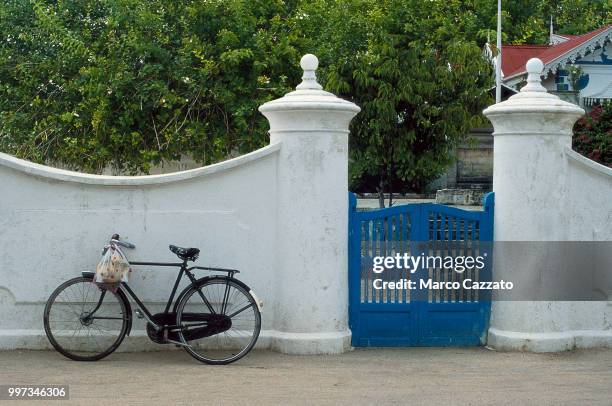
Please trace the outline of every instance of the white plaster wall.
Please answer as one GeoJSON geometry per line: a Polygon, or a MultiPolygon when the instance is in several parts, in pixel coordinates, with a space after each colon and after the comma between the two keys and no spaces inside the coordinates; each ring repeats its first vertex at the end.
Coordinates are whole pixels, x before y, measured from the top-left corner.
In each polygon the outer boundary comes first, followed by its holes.
{"type": "MultiPolygon", "coordinates": [[[[167,175],[140,177],[111,177],[77,174],[20,161],[4,154],[0,155],[0,309],[0,348],[39,348],[48,346],[42,330],[42,311],[46,300],[56,286],[83,271],[94,271],[102,249],[114,232],[138,246],[135,250],[125,250],[129,258],[134,260],[178,262],[176,256],[168,250],[168,244],[201,248],[197,264],[241,269],[239,278],[252,287],[265,302],[267,310],[262,317],[262,346],[268,346],[278,323],[274,309],[278,294],[275,261],[276,255],[277,165],[280,143],[241,157],[210,167],[167,175]]],[[[157,268],[135,267],[130,285],[147,304],[164,301],[168,296],[177,272],[176,268],[157,268]]],[[[145,343],[137,330],[122,348],[129,349],[145,343]]],[[[144,329],[144,322],[135,319],[134,330],[144,329]]]]}
{"type": "Polygon", "coordinates": [[[568,232],[568,240],[579,241],[612,241],[612,169],[594,162],[567,147],[565,153],[567,165],[567,182],[570,193],[569,200],[571,204],[567,205],[566,211],[569,219],[568,232]]]}
{"type": "MultiPolygon", "coordinates": [[[[484,113],[494,123],[494,188],[496,199],[494,232],[496,241],[612,241],[612,169],[597,164],[571,150],[571,133],[573,124],[585,112],[576,106],[562,101],[546,92],[540,83],[541,61],[532,59],[527,65],[529,77],[527,86],[507,101],[488,108],[484,113]]],[[[488,345],[501,350],[558,351],[599,346],[612,346],[612,302],[493,302],[488,345]]],[[[496,279],[504,279],[504,269],[514,266],[512,261],[505,262],[495,257],[493,273],[496,279]]],[[[531,263],[537,264],[535,257],[531,263]]]]}
{"type": "MultiPolygon", "coordinates": [[[[534,139],[529,137],[517,140],[502,137],[497,139],[502,155],[511,151],[517,156],[521,142],[531,140],[531,146],[522,145],[522,156],[526,161],[514,174],[525,181],[512,185],[517,197],[513,200],[506,198],[501,209],[498,204],[499,199],[496,191],[496,212],[502,218],[494,225],[502,228],[501,234],[496,233],[496,239],[508,240],[513,235],[519,240],[530,240],[539,241],[547,235],[551,235],[550,241],[612,241],[612,169],[596,163],[570,149],[560,137],[546,141],[546,137],[538,136],[534,139]],[[554,146],[547,154],[544,148],[532,148],[542,143],[554,146]],[[556,156],[556,166],[549,166],[546,160],[556,156]],[[522,205],[514,206],[513,210],[507,205],[522,199],[522,205]],[[556,169],[541,176],[543,168],[556,169]],[[534,192],[534,188],[540,188],[539,192],[534,192]],[[532,214],[525,216],[527,210],[532,214]],[[540,200],[547,195],[546,201],[540,200]]],[[[542,352],[570,350],[575,348],[612,347],[612,296],[609,301],[593,302],[560,301],[554,302],[493,302],[489,345],[498,349],[523,350],[542,352]]],[[[612,274],[612,269],[605,270],[612,274]]]]}
{"type": "MultiPolygon", "coordinates": [[[[347,181],[349,121],[360,111],[359,107],[324,91],[316,81],[317,58],[309,53],[300,62],[305,74],[296,90],[259,108],[269,120],[271,144],[257,151],[214,165],[171,174],[132,177],[88,175],[37,165],[0,153],[0,277],[0,348],[49,348],[42,329],[42,314],[45,301],[56,286],[83,271],[93,271],[110,236],[116,233],[137,245],[137,250],[127,252],[130,259],[144,261],[177,261],[167,248],[169,244],[202,249],[197,264],[240,269],[239,279],[248,284],[265,303],[259,345],[288,353],[339,353],[349,349],[351,332],[348,328],[348,277],[347,272],[348,220],[347,181]]],[[[135,268],[130,284],[145,302],[161,308],[171,289],[177,270],[140,267],[135,268]]],[[[143,333],[144,322],[136,320],[135,330],[122,349],[161,348],[150,343],[143,333]]]]}
{"type": "MultiPolygon", "coordinates": [[[[518,136],[499,136],[495,138],[495,164],[494,183],[496,187],[496,227],[497,235],[507,241],[512,239],[520,241],[541,241],[543,237],[547,241],[612,241],[612,169],[596,163],[571,150],[571,135],[554,133],[525,134],[518,136]],[[500,202],[498,193],[503,194],[500,202]]],[[[541,122],[554,121],[541,114],[541,122]]]]}
{"type": "MultiPolygon", "coordinates": [[[[348,131],[341,129],[334,131],[327,128],[324,135],[297,131],[274,131],[278,123],[271,119],[271,142],[282,141],[283,147],[279,154],[279,175],[278,232],[278,250],[283,253],[277,257],[277,266],[284,271],[278,275],[284,288],[278,292],[279,298],[275,311],[278,315],[279,329],[293,336],[292,345],[297,345],[317,348],[318,344],[310,343],[310,339],[316,337],[316,332],[326,331],[334,352],[342,352],[350,348],[351,333],[348,326],[348,192],[341,196],[337,190],[348,191],[348,131]],[[298,181],[309,178],[310,182],[298,181]]],[[[302,111],[303,120],[315,123],[317,118],[315,113],[302,111]]]]}

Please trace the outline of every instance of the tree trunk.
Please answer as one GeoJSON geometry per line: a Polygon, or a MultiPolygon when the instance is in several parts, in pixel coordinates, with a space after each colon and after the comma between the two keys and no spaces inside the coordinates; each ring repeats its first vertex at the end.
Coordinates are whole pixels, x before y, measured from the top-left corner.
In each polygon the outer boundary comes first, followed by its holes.
{"type": "Polygon", "coordinates": [[[384,188],[384,183],[382,178],[380,178],[378,187],[377,188],[378,197],[379,203],[379,207],[381,208],[385,208],[384,188]]]}
{"type": "MultiPolygon", "coordinates": [[[[395,169],[392,161],[388,163],[387,167],[387,171],[388,179],[387,183],[389,191],[389,206],[387,207],[392,207],[393,201],[393,183],[391,179],[393,179],[393,174],[395,173],[395,169]]],[[[393,149],[391,149],[390,157],[391,156],[393,156],[393,149]]]]}

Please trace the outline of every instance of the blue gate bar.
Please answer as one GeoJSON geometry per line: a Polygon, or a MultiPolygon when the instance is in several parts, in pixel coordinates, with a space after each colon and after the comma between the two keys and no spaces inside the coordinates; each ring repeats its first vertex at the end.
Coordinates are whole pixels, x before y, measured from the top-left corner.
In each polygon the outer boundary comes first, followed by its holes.
{"type": "Polygon", "coordinates": [[[480,293],[463,289],[455,291],[373,289],[372,284],[375,279],[381,279],[387,282],[424,278],[436,281],[462,281],[466,278],[488,281],[491,277],[492,258],[490,254],[485,258],[485,269],[478,271],[474,270],[457,273],[451,270],[420,268],[413,274],[403,269],[395,269],[378,274],[372,273],[372,261],[374,256],[390,256],[406,252],[410,255],[419,255],[423,249],[427,250],[426,255],[442,255],[460,251],[464,255],[474,255],[483,248],[478,242],[493,241],[494,193],[485,194],[482,211],[472,211],[431,203],[416,203],[375,210],[358,210],[356,196],[349,192],[349,325],[352,331],[352,346],[436,346],[481,345],[485,343],[490,313],[490,297],[480,293]]]}

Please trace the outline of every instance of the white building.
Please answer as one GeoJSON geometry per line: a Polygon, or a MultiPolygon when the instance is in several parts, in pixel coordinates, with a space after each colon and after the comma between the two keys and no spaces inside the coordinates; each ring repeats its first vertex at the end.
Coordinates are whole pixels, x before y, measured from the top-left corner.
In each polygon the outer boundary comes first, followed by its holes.
{"type": "Polygon", "coordinates": [[[597,30],[581,35],[569,35],[553,34],[552,25],[549,45],[502,45],[502,83],[510,89],[517,90],[523,85],[527,75],[525,68],[526,62],[531,58],[537,57],[544,62],[543,84],[548,91],[557,95],[564,99],[588,108],[603,101],[612,99],[612,25],[607,25],[597,30]],[[583,74],[577,82],[577,89],[572,88],[569,69],[573,64],[582,68],[583,74]]]}

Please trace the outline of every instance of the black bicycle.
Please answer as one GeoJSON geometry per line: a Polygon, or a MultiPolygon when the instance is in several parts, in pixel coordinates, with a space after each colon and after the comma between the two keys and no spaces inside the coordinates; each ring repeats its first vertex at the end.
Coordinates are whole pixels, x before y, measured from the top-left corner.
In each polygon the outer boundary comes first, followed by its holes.
{"type": "MultiPolygon", "coordinates": [[[[181,268],[179,272],[163,313],[152,314],[127,284],[122,281],[115,289],[94,283],[94,272],[82,272],[82,276],[68,280],[55,289],[46,303],[43,320],[46,334],[50,342],[57,351],[70,359],[82,361],[94,361],[104,358],[116,350],[132,327],[132,310],[128,294],[137,305],[136,316],[147,320],[146,332],[149,338],[158,344],[173,344],[182,347],[195,358],[207,364],[228,364],[245,356],[254,346],[260,333],[261,321],[260,311],[261,303],[249,287],[234,277],[240,271],[232,269],[194,266],[188,267],[187,263],[198,258],[200,250],[196,248],[183,248],[170,245],[169,249],[183,261],[175,263],[143,262],[131,261],[130,265],[139,265],[181,268]],[[191,283],[174,299],[180,282],[185,275],[191,283]],[[199,278],[195,277],[193,270],[205,270],[219,273],[199,278]]],[[[111,239],[109,246],[121,246],[127,248],[136,248],[133,244],[121,240],[116,233],[111,239]]]]}

